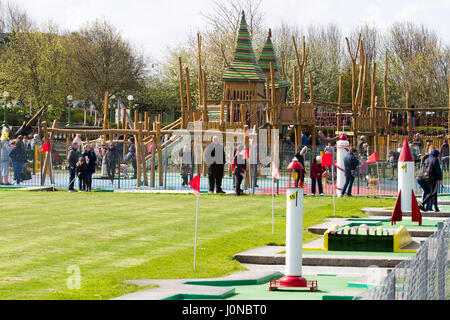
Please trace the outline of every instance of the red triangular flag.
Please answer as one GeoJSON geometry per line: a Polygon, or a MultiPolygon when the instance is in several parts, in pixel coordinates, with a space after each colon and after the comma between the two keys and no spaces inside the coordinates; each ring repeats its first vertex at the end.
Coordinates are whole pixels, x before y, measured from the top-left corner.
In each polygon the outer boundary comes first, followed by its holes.
{"type": "Polygon", "coordinates": [[[196,196],[200,196],[200,174],[197,174],[189,183],[189,184],[194,191],[194,193],[196,196]]]}
{"type": "Polygon", "coordinates": [[[41,152],[47,152],[51,151],[51,147],[49,142],[45,142],[42,146],[41,148],[41,152]]]}
{"type": "Polygon", "coordinates": [[[395,225],[397,221],[402,221],[402,217],[401,202],[401,190],[400,190],[396,201],[393,213],[391,219],[391,225],[395,225]]]}
{"type": "Polygon", "coordinates": [[[373,154],[369,156],[367,163],[367,164],[371,163],[375,163],[378,162],[377,152],[373,153],[373,154]]]}
{"type": "Polygon", "coordinates": [[[276,165],[272,162],[272,175],[273,179],[277,179],[277,181],[280,177],[279,171],[276,165]]]}
{"type": "Polygon", "coordinates": [[[420,227],[422,224],[422,216],[420,210],[418,206],[417,200],[414,194],[414,190],[412,190],[412,222],[418,222],[420,227]]]}
{"type": "Polygon", "coordinates": [[[327,153],[322,156],[322,166],[331,166],[333,162],[332,159],[332,155],[333,157],[332,153],[327,153]]]}

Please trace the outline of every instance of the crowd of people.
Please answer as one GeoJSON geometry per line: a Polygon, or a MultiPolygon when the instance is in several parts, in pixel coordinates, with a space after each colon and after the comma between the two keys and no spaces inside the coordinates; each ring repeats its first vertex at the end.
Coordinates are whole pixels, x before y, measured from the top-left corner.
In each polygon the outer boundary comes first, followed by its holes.
{"type": "Polygon", "coordinates": [[[36,145],[39,146],[40,142],[38,135],[34,135],[31,141],[28,136],[24,135],[25,136],[19,135],[16,139],[11,139],[11,127],[4,123],[2,127],[0,142],[0,185],[20,185],[23,181],[31,179],[31,173],[27,167],[27,164],[33,160],[34,154],[34,149],[36,145]],[[13,169],[13,180],[9,181],[9,172],[11,166],[13,169]]]}

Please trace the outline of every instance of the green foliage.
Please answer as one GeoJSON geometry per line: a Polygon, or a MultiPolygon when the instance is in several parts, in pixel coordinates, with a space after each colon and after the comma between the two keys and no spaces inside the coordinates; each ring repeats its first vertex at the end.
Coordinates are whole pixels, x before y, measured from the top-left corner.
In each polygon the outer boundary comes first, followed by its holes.
{"type": "Polygon", "coordinates": [[[26,102],[31,100],[34,111],[44,105],[52,105],[48,112],[53,118],[59,118],[63,111],[61,103],[65,100],[65,97],[69,89],[65,80],[69,75],[69,71],[65,62],[64,38],[59,35],[55,27],[49,26],[44,30],[37,29],[33,30],[14,31],[10,34],[8,46],[1,52],[0,63],[0,77],[4,85],[3,89],[8,90],[11,94],[11,99],[15,99],[26,102]]]}

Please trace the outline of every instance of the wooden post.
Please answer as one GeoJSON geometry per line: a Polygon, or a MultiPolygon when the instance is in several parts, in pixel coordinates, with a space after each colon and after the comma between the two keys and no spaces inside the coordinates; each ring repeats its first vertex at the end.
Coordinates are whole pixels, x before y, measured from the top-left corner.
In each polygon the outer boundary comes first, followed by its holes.
{"type": "Polygon", "coordinates": [[[122,128],[125,129],[126,129],[126,114],[127,110],[126,112],[127,109],[125,108],[123,109],[119,109],[119,112],[122,111],[122,128]]]}
{"type": "MultiPolygon", "coordinates": [[[[41,185],[44,185],[46,180],[47,170],[50,177],[51,183],[54,184],[54,179],[52,167],[51,156],[51,151],[45,153],[45,158],[43,168],[43,170],[41,174],[41,185]]],[[[44,142],[48,142],[52,144],[54,137],[54,132],[51,132],[49,136],[48,133],[47,126],[46,122],[42,122],[42,126],[44,137],[44,142]]],[[[53,129],[57,128],[57,126],[58,120],[54,120],[52,126],[53,129]]]]}
{"type": "Polygon", "coordinates": [[[296,73],[297,75],[296,66],[293,66],[293,73],[292,78],[293,76],[293,93],[294,105],[296,105],[298,104],[297,85],[297,80],[296,73]]]}
{"type": "Polygon", "coordinates": [[[390,135],[388,132],[388,128],[390,125],[390,117],[388,112],[387,91],[387,85],[388,65],[388,55],[386,50],[385,55],[385,61],[384,80],[383,85],[384,105],[384,109],[385,107],[384,114],[383,122],[384,124],[384,134],[387,138],[385,150],[385,155],[387,156],[389,151],[390,135]]]}
{"type": "MultiPolygon", "coordinates": [[[[343,77],[341,74],[339,78],[338,104],[338,108],[337,127],[337,131],[341,131],[340,130],[342,119],[342,114],[341,116],[342,111],[342,107],[341,107],[343,100],[343,77]]],[[[343,131],[345,131],[344,129],[343,131]]]]}
{"type": "Polygon", "coordinates": [[[150,130],[148,120],[149,122],[148,111],[145,111],[144,114],[144,131],[146,131],[150,130]]]}
{"type": "Polygon", "coordinates": [[[184,99],[183,80],[183,72],[182,59],[183,58],[179,57],[179,74],[180,100],[180,104],[182,124],[182,128],[184,128],[186,123],[186,118],[184,104],[184,99]]]}
{"type": "Polygon", "coordinates": [[[220,126],[222,127],[224,124],[224,101],[221,101],[220,108],[220,126]]]}
{"type": "Polygon", "coordinates": [[[187,106],[187,122],[189,122],[193,121],[192,116],[191,94],[190,87],[190,79],[189,70],[187,66],[185,70],[186,76],[186,88],[187,106]]]}
{"type": "Polygon", "coordinates": [[[202,93],[203,91],[202,86],[203,82],[202,78],[203,74],[202,73],[201,54],[201,36],[198,32],[197,34],[198,50],[198,105],[201,105],[202,101],[202,93]]]}
{"type": "MultiPolygon", "coordinates": [[[[50,152],[46,152],[45,154],[42,171],[41,174],[41,185],[42,187],[45,183],[47,172],[47,166],[48,160],[47,162],[48,154],[50,152]]],[[[44,121],[41,126],[42,126],[43,138],[43,143],[48,142],[50,142],[48,135],[47,127],[47,123],[44,121]]]]}
{"type": "MultiPolygon", "coordinates": [[[[108,118],[108,98],[109,94],[108,91],[106,91],[104,97],[103,120],[103,129],[105,129],[107,128],[108,118]]],[[[104,141],[108,140],[107,139],[106,135],[103,136],[104,141]]]]}
{"type": "MultiPolygon", "coordinates": [[[[141,187],[141,168],[142,161],[141,156],[142,154],[141,149],[141,145],[139,139],[139,138],[141,134],[142,128],[140,128],[140,124],[137,117],[135,117],[134,126],[134,130],[138,130],[140,132],[136,135],[134,135],[135,142],[136,156],[136,161],[137,173],[135,173],[136,177],[136,185],[137,187],[141,187]]],[[[137,115],[136,112],[135,115],[137,115]]]]}
{"type": "Polygon", "coordinates": [[[144,144],[143,137],[142,128],[142,124],[140,121],[139,126],[139,140],[141,156],[142,169],[141,171],[143,175],[143,178],[144,186],[148,186],[147,163],[146,165],[146,145],[144,144]]]}
{"type": "Polygon", "coordinates": [[[203,110],[202,108],[203,123],[208,123],[208,118],[207,99],[207,89],[206,80],[206,76],[205,72],[203,72],[202,76],[202,80],[203,96],[202,94],[203,102],[203,110]]]}
{"type": "Polygon", "coordinates": [[[361,100],[359,108],[360,112],[362,112],[363,107],[364,103],[365,93],[366,81],[368,69],[368,57],[366,53],[364,60],[364,64],[363,79],[361,93],[361,100]]]}
{"type": "Polygon", "coordinates": [[[232,100],[230,106],[229,112],[230,124],[234,125],[234,100],[232,100]]]}
{"type": "Polygon", "coordinates": [[[240,119],[241,125],[245,125],[246,124],[245,113],[245,106],[242,102],[240,105],[240,119]]]}
{"type": "Polygon", "coordinates": [[[377,104],[376,89],[376,64],[377,63],[373,62],[372,70],[371,83],[371,103],[370,108],[371,131],[373,134],[372,144],[374,147],[374,152],[378,151],[377,150],[377,131],[376,124],[377,126],[376,117],[378,113],[376,109],[377,104]]]}
{"type": "Polygon", "coordinates": [[[156,141],[158,156],[158,170],[159,186],[163,186],[163,163],[162,158],[161,139],[161,124],[162,123],[158,122],[156,124],[156,141]]]}
{"type": "Polygon", "coordinates": [[[350,56],[352,68],[352,89],[351,93],[352,97],[352,113],[356,113],[355,92],[356,84],[355,86],[356,76],[356,60],[358,56],[360,44],[361,44],[361,34],[359,34],[357,45],[354,56],[353,54],[352,54],[348,38],[345,38],[347,44],[348,52],[350,56]]]}
{"type": "MultiPolygon", "coordinates": [[[[244,145],[246,149],[249,149],[249,141],[248,132],[249,128],[248,125],[245,125],[243,126],[245,135],[244,136],[244,145]]],[[[249,180],[250,174],[246,174],[243,183],[243,189],[246,190],[249,188],[250,184],[250,178],[249,180]]],[[[246,172],[248,173],[252,172],[251,171],[250,161],[246,161],[246,172]]]]}
{"type": "MultiPolygon", "coordinates": [[[[156,147],[157,147],[155,142],[156,138],[156,135],[153,135],[152,139],[151,160],[151,178],[150,185],[151,187],[155,187],[155,165],[156,147]]],[[[156,123],[153,123],[153,131],[156,131],[156,123]]]]}
{"type": "Polygon", "coordinates": [[[355,99],[355,109],[358,114],[359,114],[361,110],[360,107],[362,92],[364,75],[365,73],[365,57],[363,45],[361,43],[360,50],[359,69],[358,86],[355,99]]]}
{"type": "Polygon", "coordinates": [[[411,106],[410,96],[410,92],[408,90],[406,93],[406,100],[407,118],[407,125],[408,139],[411,139],[413,134],[412,127],[412,120],[410,108],[411,106]]]}
{"type": "Polygon", "coordinates": [[[273,114],[274,115],[272,118],[272,122],[276,122],[273,124],[277,124],[279,119],[279,114],[277,111],[275,96],[276,95],[275,90],[275,86],[274,67],[273,62],[271,62],[270,65],[270,73],[271,93],[271,102],[273,114]]]}

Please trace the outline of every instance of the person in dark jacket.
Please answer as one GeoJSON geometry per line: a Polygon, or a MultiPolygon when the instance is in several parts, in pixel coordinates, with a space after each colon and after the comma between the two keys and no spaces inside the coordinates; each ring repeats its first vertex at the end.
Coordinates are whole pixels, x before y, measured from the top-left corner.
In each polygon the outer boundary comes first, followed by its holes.
{"type": "Polygon", "coordinates": [[[354,180],[355,176],[359,173],[357,173],[357,168],[359,164],[359,160],[357,159],[355,155],[357,152],[356,148],[353,147],[350,151],[344,158],[344,162],[345,182],[341,195],[342,198],[347,192],[347,196],[351,197],[352,195],[352,187],[354,180]]]}
{"type": "Polygon", "coordinates": [[[78,143],[74,143],[69,147],[67,157],[68,164],[69,178],[69,184],[68,191],[73,193],[74,189],[74,184],[76,176],[76,165],[78,160],[78,156],[77,152],[78,148],[78,143]]]}
{"type": "Polygon", "coordinates": [[[12,164],[14,173],[14,184],[15,184],[19,185],[21,180],[21,175],[24,164],[26,161],[26,155],[24,147],[23,142],[17,139],[18,140],[13,141],[13,148],[10,153],[9,156],[11,159],[12,164]]]}
{"type": "Polygon", "coordinates": [[[105,163],[106,163],[108,179],[109,178],[112,185],[114,181],[114,180],[116,165],[118,161],[118,157],[116,147],[114,143],[110,143],[106,148],[105,163]]]}
{"type": "Polygon", "coordinates": [[[450,150],[447,138],[443,143],[440,150],[440,156],[439,158],[442,164],[442,168],[444,171],[448,171],[449,169],[449,162],[450,150]]]}
{"type": "Polygon", "coordinates": [[[245,150],[244,146],[240,143],[237,148],[236,154],[234,158],[233,159],[233,176],[235,188],[236,196],[238,196],[243,195],[243,191],[241,188],[241,184],[246,172],[246,161],[244,156],[245,150]]]}
{"type": "Polygon", "coordinates": [[[88,173],[88,169],[83,157],[80,157],[76,165],[76,176],[78,177],[79,183],[79,191],[83,191],[87,190],[88,180],[87,181],[88,173]]]}
{"type": "Polygon", "coordinates": [[[213,193],[215,188],[216,193],[225,193],[222,189],[222,181],[224,173],[225,156],[225,152],[223,146],[219,142],[217,136],[214,136],[211,143],[205,148],[204,153],[204,159],[208,167],[209,193],[213,193]]]}
{"type": "Polygon", "coordinates": [[[295,145],[292,141],[290,136],[286,136],[285,140],[282,145],[282,155],[283,159],[286,163],[286,167],[288,165],[295,155],[295,145]]]}
{"type": "Polygon", "coordinates": [[[303,168],[300,173],[300,170],[298,170],[297,175],[296,185],[303,185],[305,176],[306,175],[305,164],[304,162],[306,153],[308,152],[308,148],[309,147],[305,146],[295,154],[294,158],[296,158],[298,162],[302,165],[303,168]]]}
{"type": "Polygon", "coordinates": [[[87,168],[87,191],[91,191],[92,185],[92,177],[95,172],[95,168],[97,159],[95,152],[91,145],[87,144],[84,151],[83,155],[82,155],[86,164],[87,168]]]}
{"type": "MultiPolygon", "coordinates": [[[[424,179],[423,175],[425,170],[425,162],[431,154],[429,152],[422,157],[421,162],[421,168],[418,175],[417,182],[422,189],[423,190],[422,199],[422,203],[423,205],[425,199],[430,192],[431,192],[431,188],[429,183],[428,181],[424,179]]],[[[427,202],[426,206],[425,208],[424,206],[422,211],[430,211],[432,208],[433,204],[433,200],[431,200],[427,202]]],[[[430,151],[431,152],[434,148],[430,151]]]]}
{"type": "Polygon", "coordinates": [[[399,152],[395,150],[391,150],[389,153],[388,158],[389,156],[389,162],[391,165],[391,179],[394,179],[395,175],[396,170],[397,172],[398,165],[398,161],[400,154],[399,152]]]}
{"type": "Polygon", "coordinates": [[[322,157],[318,156],[317,157],[313,159],[313,161],[311,165],[310,173],[310,177],[312,181],[311,189],[312,191],[312,195],[315,196],[316,190],[316,182],[317,182],[319,193],[319,195],[323,195],[322,177],[327,168],[321,166],[321,158],[322,157]]]}
{"type": "Polygon", "coordinates": [[[422,204],[418,207],[425,212],[427,205],[429,201],[433,201],[434,208],[435,208],[434,212],[439,212],[437,194],[438,196],[438,188],[439,184],[443,185],[443,177],[442,172],[439,161],[439,151],[435,149],[430,152],[430,156],[428,158],[424,163],[426,164],[431,162],[432,169],[431,176],[428,181],[430,188],[430,192],[425,198],[422,204]]]}

